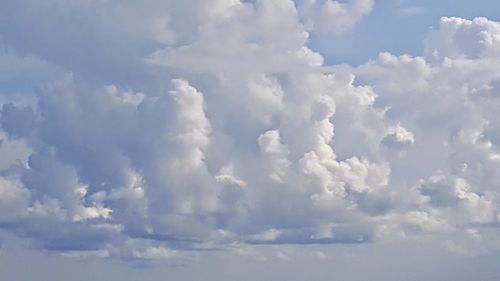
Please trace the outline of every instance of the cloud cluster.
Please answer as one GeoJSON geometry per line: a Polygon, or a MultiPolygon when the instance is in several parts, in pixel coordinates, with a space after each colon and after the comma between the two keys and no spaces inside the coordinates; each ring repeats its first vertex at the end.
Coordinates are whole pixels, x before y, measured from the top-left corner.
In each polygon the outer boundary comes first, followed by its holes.
{"type": "Polygon", "coordinates": [[[302,16],[305,21],[306,26],[315,31],[323,33],[342,33],[351,30],[361,19],[372,11],[374,4],[374,0],[353,0],[345,2],[342,1],[330,0],[319,1],[315,0],[305,0],[299,7],[302,16]]]}
{"type": "Polygon", "coordinates": [[[396,56],[386,53],[358,67],[324,67],[322,55],[308,48],[308,32],[345,31],[372,9],[373,1],[353,1],[348,3],[307,1],[298,5],[289,0],[150,1],[142,7],[131,1],[47,1],[12,2],[1,13],[0,34],[6,47],[35,57],[69,73],[52,78],[37,90],[35,106],[6,101],[1,108],[0,161],[0,228],[31,241],[34,246],[72,256],[91,256],[139,259],[170,259],[188,250],[231,248],[243,244],[290,244],[365,243],[388,238],[459,232],[475,241],[497,228],[499,203],[498,192],[500,156],[497,152],[500,124],[495,117],[498,108],[500,24],[484,19],[442,18],[439,28],[430,35],[424,57],[396,56]],[[37,20],[38,33],[22,32],[37,20]]]}
{"type": "Polygon", "coordinates": [[[380,106],[387,108],[386,115],[399,120],[412,134],[413,146],[405,150],[405,154],[391,161],[393,183],[416,182],[407,193],[414,195],[408,205],[418,210],[419,218],[415,220],[421,230],[436,231],[460,231],[480,237],[482,233],[497,232],[496,227],[489,228],[498,224],[498,177],[496,172],[500,163],[498,151],[498,119],[495,113],[499,105],[497,97],[499,74],[497,70],[500,58],[496,52],[499,43],[495,41],[500,31],[500,24],[483,18],[469,20],[454,18],[442,18],[438,29],[432,32],[427,41],[425,57],[395,56],[384,52],[376,59],[354,70],[362,82],[371,84],[376,92],[380,94],[378,101],[380,106]]]}

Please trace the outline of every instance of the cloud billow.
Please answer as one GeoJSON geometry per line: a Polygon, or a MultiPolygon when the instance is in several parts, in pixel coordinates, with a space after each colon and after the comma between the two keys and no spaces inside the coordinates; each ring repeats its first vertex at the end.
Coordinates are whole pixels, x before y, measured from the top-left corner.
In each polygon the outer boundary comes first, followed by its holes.
{"type": "Polygon", "coordinates": [[[382,240],[432,234],[458,234],[477,241],[486,227],[498,224],[498,131],[500,125],[495,117],[498,108],[499,24],[482,18],[471,21],[445,17],[428,38],[424,57],[398,56],[386,53],[358,67],[326,67],[322,56],[308,47],[309,32],[345,31],[372,10],[373,1],[327,2],[322,5],[311,0],[296,6],[291,0],[254,1],[222,0],[198,1],[153,1],[146,8],[130,2],[98,1],[47,1],[12,2],[0,15],[8,24],[0,23],[2,42],[12,49],[30,54],[69,73],[38,88],[35,107],[6,102],[1,109],[0,158],[0,227],[18,237],[31,239],[33,246],[70,255],[141,259],[173,259],[190,250],[231,249],[236,245],[265,244],[375,243],[382,240]],[[18,32],[37,19],[42,19],[38,36],[18,32]],[[314,19],[322,21],[311,25],[306,18],[323,8],[330,9],[314,19]],[[335,6],[342,17],[325,19],[335,6]],[[145,17],[128,19],[135,10],[145,17]],[[353,22],[339,22],[349,15],[353,22]],[[59,7],[48,12],[49,4],[59,7]]]}

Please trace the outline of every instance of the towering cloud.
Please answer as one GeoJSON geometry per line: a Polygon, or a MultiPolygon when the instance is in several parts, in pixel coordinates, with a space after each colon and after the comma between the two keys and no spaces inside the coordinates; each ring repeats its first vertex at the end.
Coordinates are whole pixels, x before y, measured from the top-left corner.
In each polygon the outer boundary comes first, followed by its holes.
{"type": "Polygon", "coordinates": [[[499,141],[497,118],[500,52],[499,23],[483,19],[444,18],[427,40],[424,57],[395,56],[386,52],[358,67],[324,66],[323,57],[308,46],[309,32],[345,32],[372,10],[373,1],[311,1],[271,0],[149,1],[147,6],[131,1],[49,1],[14,1],[1,11],[0,32],[4,45],[23,61],[21,54],[33,55],[50,74],[31,102],[5,101],[1,109],[0,160],[0,228],[30,242],[34,246],[71,255],[145,259],[179,258],[188,250],[231,248],[251,244],[369,243],[388,238],[453,233],[472,240],[495,231],[498,223],[499,141]],[[34,25],[37,32],[22,32],[34,25]]]}

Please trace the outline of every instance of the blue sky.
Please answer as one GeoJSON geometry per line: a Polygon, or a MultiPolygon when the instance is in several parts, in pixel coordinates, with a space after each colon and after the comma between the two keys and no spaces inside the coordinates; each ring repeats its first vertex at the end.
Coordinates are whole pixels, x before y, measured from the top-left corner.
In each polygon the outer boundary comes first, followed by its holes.
{"type": "Polygon", "coordinates": [[[500,123],[497,115],[500,109],[500,4],[493,1],[317,0],[191,0],[181,1],[23,0],[0,3],[0,279],[16,281],[87,280],[255,280],[492,281],[500,279],[497,263],[500,253],[500,123]]]}
{"type": "Polygon", "coordinates": [[[403,0],[376,1],[372,13],[364,18],[352,32],[341,34],[334,34],[314,36],[311,41],[311,46],[323,54],[329,63],[333,64],[346,63],[357,65],[375,57],[381,52],[390,52],[394,54],[410,54],[414,56],[422,55],[423,49],[423,42],[431,28],[437,28],[440,17],[447,16],[460,17],[470,19],[476,17],[486,17],[493,20],[500,20],[500,4],[494,1],[483,0],[473,1],[459,0],[455,1],[449,0],[438,1],[422,0],[407,1],[403,0]]]}

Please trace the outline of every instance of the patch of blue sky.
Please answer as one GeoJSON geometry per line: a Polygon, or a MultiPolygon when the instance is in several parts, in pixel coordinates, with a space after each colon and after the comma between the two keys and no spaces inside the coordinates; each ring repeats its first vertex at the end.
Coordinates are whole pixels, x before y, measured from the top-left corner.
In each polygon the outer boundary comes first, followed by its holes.
{"type": "Polygon", "coordinates": [[[327,64],[336,64],[345,63],[353,65],[358,65],[376,57],[381,52],[389,52],[397,55],[408,54],[415,56],[422,55],[423,49],[423,43],[431,28],[438,27],[440,18],[445,16],[471,19],[475,17],[486,17],[496,21],[500,20],[500,1],[482,0],[471,1],[465,0],[385,0],[383,1],[376,1],[372,13],[363,19],[352,31],[341,34],[312,34],[310,40],[310,47],[323,55],[327,64]]]}

